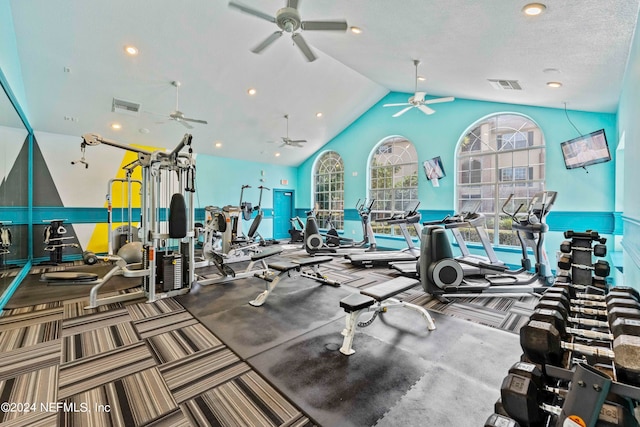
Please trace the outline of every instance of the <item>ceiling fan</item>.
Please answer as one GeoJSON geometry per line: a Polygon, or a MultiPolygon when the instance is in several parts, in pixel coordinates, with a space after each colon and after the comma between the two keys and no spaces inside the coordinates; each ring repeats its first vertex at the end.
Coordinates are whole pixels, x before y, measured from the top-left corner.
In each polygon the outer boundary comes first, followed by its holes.
{"type": "Polygon", "coordinates": [[[176,87],[176,108],[173,112],[168,115],[169,120],[173,120],[181,124],[185,127],[189,129],[194,129],[188,122],[203,124],[208,124],[208,122],[204,120],[195,119],[186,117],[183,112],[179,110],[179,103],[178,105],[179,97],[179,88],[182,84],[178,81],[172,81],[171,84],[176,87]]]}
{"type": "Polygon", "coordinates": [[[297,32],[299,29],[307,31],[346,31],[348,26],[346,21],[301,21],[300,15],[298,9],[299,0],[287,0],[287,5],[277,11],[275,17],[233,1],[229,2],[229,7],[234,8],[246,13],[276,24],[280,30],[275,32],[268,37],[261,43],[252,49],[252,52],[259,54],[265,49],[282,36],[284,32],[291,33],[292,39],[304,55],[309,62],[314,61],[316,57],[305,41],[301,33],[297,32]]]}
{"type": "Polygon", "coordinates": [[[415,67],[415,90],[414,96],[410,97],[407,103],[400,103],[384,104],[383,107],[407,106],[407,107],[394,114],[392,117],[398,117],[413,108],[417,108],[427,115],[435,113],[435,111],[426,105],[430,104],[448,102],[454,101],[455,97],[445,97],[426,100],[424,98],[427,92],[418,92],[417,88],[418,76],[418,66],[421,62],[418,60],[413,60],[415,67]]]}
{"type": "MultiPolygon", "coordinates": [[[[287,122],[287,126],[286,137],[281,137],[282,143],[279,147],[296,147],[300,148],[303,147],[302,143],[308,142],[305,140],[293,140],[289,138],[289,118],[288,114],[285,114],[284,117],[285,118],[287,122]]],[[[275,142],[273,141],[267,141],[270,142],[275,142]]]]}

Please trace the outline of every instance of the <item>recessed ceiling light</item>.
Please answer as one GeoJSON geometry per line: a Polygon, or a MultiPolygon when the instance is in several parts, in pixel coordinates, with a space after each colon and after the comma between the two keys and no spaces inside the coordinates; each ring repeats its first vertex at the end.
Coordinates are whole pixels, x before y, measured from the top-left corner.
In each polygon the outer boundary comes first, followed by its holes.
{"type": "Polygon", "coordinates": [[[352,26],[351,28],[350,26],[350,31],[355,34],[360,34],[362,33],[362,29],[358,27],[352,26]]]}
{"type": "Polygon", "coordinates": [[[279,157],[280,155],[279,151],[278,153],[277,151],[274,155],[275,157],[279,157]]]}
{"type": "Polygon", "coordinates": [[[546,85],[552,88],[558,88],[562,86],[562,83],[560,82],[551,81],[553,82],[549,82],[545,83],[548,84],[546,85]]]}
{"type": "Polygon", "coordinates": [[[417,80],[421,81],[425,81],[426,79],[426,78],[422,76],[418,76],[417,79],[417,80]]]}
{"type": "Polygon", "coordinates": [[[129,45],[124,47],[125,51],[125,52],[130,55],[134,56],[138,54],[138,49],[134,46],[129,45]]]}
{"type": "Polygon", "coordinates": [[[251,88],[247,90],[247,93],[250,95],[255,95],[257,92],[255,88],[251,88]]]}
{"type": "Polygon", "coordinates": [[[222,147],[222,142],[218,141],[217,140],[214,144],[216,148],[218,148],[222,147]]]}
{"type": "Polygon", "coordinates": [[[526,15],[531,16],[535,16],[539,15],[545,11],[546,7],[544,4],[540,3],[530,3],[526,5],[525,5],[522,10],[526,15]]]}
{"type": "Polygon", "coordinates": [[[321,112],[317,112],[316,115],[317,118],[321,118],[323,115],[323,113],[321,112]]]}
{"type": "Polygon", "coordinates": [[[139,132],[143,134],[147,134],[150,133],[150,130],[146,128],[141,128],[140,127],[139,132]]]}
{"type": "Polygon", "coordinates": [[[122,128],[121,124],[117,123],[112,123],[111,126],[112,129],[117,130],[121,129],[122,128]]]}

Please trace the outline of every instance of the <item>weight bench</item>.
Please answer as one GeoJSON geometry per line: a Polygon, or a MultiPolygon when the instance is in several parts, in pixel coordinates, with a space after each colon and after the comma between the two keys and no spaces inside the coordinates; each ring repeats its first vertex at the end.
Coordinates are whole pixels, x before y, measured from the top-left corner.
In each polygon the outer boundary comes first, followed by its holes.
{"type": "Polygon", "coordinates": [[[325,263],[329,262],[333,259],[331,256],[317,257],[312,257],[300,258],[292,260],[285,260],[269,263],[267,271],[255,274],[255,277],[263,279],[266,283],[266,289],[253,300],[248,303],[254,306],[259,306],[263,305],[269,295],[274,289],[283,276],[294,277],[300,276],[312,279],[335,287],[339,287],[340,283],[327,278],[319,272],[319,265],[325,263]],[[312,272],[307,272],[302,269],[310,267],[312,272]]]}
{"type": "Polygon", "coordinates": [[[273,247],[251,255],[250,262],[243,271],[236,272],[232,267],[225,263],[226,260],[223,255],[214,252],[210,252],[205,255],[205,258],[214,264],[220,272],[220,276],[212,278],[203,278],[198,280],[199,285],[207,285],[223,283],[236,279],[245,278],[255,276],[255,274],[264,273],[268,271],[267,258],[280,254],[283,250],[279,247],[273,247]]]}
{"type": "Polygon", "coordinates": [[[399,277],[394,279],[360,291],[358,294],[351,294],[340,301],[340,306],[346,311],[346,327],[342,332],[344,339],[340,352],[346,355],[350,355],[356,352],[352,348],[352,344],[357,326],[364,327],[369,326],[375,319],[379,313],[386,312],[389,308],[400,307],[405,307],[419,312],[425,319],[427,323],[428,330],[435,330],[436,326],[428,311],[417,305],[401,301],[392,297],[412,288],[421,283],[417,280],[406,277],[399,277]],[[357,323],[359,317],[364,313],[369,311],[373,311],[372,317],[365,322],[357,323]]]}
{"type": "Polygon", "coordinates": [[[78,284],[89,285],[93,285],[100,282],[99,276],[97,274],[84,272],[51,272],[47,273],[43,273],[40,278],[40,282],[45,282],[50,285],[74,285],[78,284]]]}

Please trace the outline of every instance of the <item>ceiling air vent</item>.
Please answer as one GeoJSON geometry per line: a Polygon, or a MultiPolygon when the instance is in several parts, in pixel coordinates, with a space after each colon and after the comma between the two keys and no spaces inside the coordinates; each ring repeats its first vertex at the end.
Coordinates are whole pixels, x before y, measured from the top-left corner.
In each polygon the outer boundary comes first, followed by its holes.
{"type": "Polygon", "coordinates": [[[522,88],[517,80],[490,79],[489,80],[490,84],[496,89],[501,90],[522,90],[522,88]]]}
{"type": "Polygon", "coordinates": [[[133,102],[115,98],[113,98],[112,107],[112,112],[136,116],[140,115],[139,114],[141,104],[133,102]]]}

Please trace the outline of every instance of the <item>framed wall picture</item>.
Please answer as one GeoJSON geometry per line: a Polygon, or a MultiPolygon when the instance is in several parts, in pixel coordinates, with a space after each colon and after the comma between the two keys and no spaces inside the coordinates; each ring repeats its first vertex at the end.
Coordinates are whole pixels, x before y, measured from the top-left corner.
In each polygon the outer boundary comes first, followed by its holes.
{"type": "Polygon", "coordinates": [[[427,179],[433,182],[434,180],[436,181],[446,176],[440,156],[438,156],[428,160],[424,161],[423,164],[424,171],[427,179]]]}

